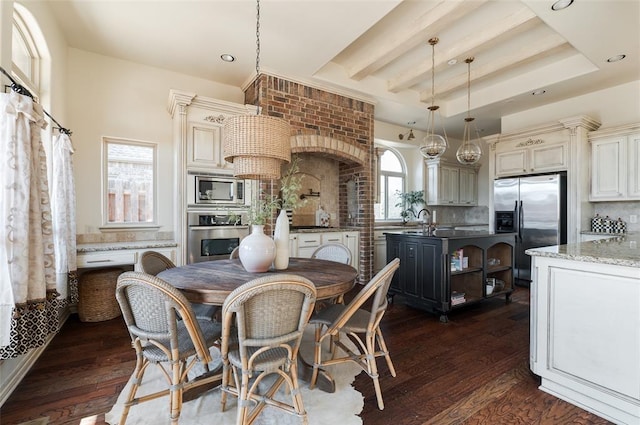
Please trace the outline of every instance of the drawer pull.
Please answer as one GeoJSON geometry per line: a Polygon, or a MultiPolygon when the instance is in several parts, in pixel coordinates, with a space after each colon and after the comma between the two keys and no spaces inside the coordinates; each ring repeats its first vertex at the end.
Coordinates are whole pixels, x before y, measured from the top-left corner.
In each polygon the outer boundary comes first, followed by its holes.
{"type": "Polygon", "coordinates": [[[108,259],[104,260],[87,260],[86,263],[101,263],[112,262],[112,260],[108,259]]]}

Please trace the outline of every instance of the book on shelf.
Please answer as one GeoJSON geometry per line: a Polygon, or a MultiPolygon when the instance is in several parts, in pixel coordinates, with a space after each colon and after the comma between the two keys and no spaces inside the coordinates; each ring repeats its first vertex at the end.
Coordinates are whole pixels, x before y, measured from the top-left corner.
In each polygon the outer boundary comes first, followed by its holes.
{"type": "Polygon", "coordinates": [[[463,297],[461,298],[452,298],[451,303],[452,307],[453,306],[465,303],[466,301],[467,300],[463,297]]]}
{"type": "Polygon", "coordinates": [[[465,294],[466,293],[453,291],[451,294],[451,305],[455,305],[460,304],[466,302],[465,294]]]}

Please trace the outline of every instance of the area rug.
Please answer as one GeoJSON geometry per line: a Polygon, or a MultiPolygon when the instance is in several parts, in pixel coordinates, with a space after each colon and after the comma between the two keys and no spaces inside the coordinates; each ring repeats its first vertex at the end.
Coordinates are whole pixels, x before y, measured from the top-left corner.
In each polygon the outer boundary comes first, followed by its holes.
{"type": "MultiPolygon", "coordinates": [[[[349,362],[324,368],[335,379],[336,392],[328,393],[317,388],[310,390],[307,382],[299,381],[305,408],[307,412],[309,425],[339,424],[344,425],[362,425],[362,420],[358,415],[362,410],[364,404],[363,395],[352,387],[355,376],[362,370],[356,365],[349,362]]],[[[207,392],[198,398],[184,403],[180,418],[180,424],[185,425],[236,424],[236,397],[228,395],[226,410],[221,413],[220,390],[216,388],[207,392]]],[[[130,410],[126,421],[126,425],[169,423],[169,413],[168,398],[163,397],[134,406],[130,410]]],[[[256,420],[255,425],[278,425],[301,424],[299,419],[276,408],[267,406],[256,420]]],[[[145,374],[143,383],[138,392],[139,396],[167,386],[158,369],[150,366],[145,374]]],[[[112,425],[118,424],[126,397],[131,385],[131,380],[123,390],[112,410],[105,415],[106,422],[112,425]]],[[[313,359],[313,329],[306,329],[299,353],[309,362],[313,359]]],[[[218,355],[214,362],[219,362],[218,355]]]]}

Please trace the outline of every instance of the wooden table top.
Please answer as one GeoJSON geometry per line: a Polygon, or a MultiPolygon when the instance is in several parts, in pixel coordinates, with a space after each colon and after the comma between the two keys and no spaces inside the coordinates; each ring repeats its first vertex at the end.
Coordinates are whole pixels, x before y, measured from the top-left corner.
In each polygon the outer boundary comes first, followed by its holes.
{"type": "Polygon", "coordinates": [[[278,273],[285,274],[292,274],[305,277],[314,283],[317,288],[317,300],[333,298],[346,293],[354,286],[357,275],[356,269],[351,266],[336,262],[324,260],[303,258],[290,258],[288,269],[279,271],[271,270],[264,273],[251,273],[246,271],[238,259],[229,259],[196,263],[168,269],[159,273],[158,277],[171,284],[183,292],[188,300],[192,302],[218,305],[222,305],[227,296],[237,287],[253,279],[278,273]]]}

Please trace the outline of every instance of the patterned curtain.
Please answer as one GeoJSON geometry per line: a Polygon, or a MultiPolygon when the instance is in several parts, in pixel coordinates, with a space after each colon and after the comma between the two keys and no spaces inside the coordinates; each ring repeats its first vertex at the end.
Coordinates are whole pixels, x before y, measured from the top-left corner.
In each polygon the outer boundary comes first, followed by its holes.
{"type": "Polygon", "coordinates": [[[74,151],[69,135],[61,133],[53,141],[52,158],[52,169],[51,205],[54,237],[56,281],[56,287],[61,299],[67,299],[69,295],[69,276],[74,279],[77,268],[76,253],[76,210],[75,187],[73,173],[72,155],[74,151]]]}
{"type": "Polygon", "coordinates": [[[0,94],[0,194],[0,239],[3,245],[0,249],[0,322],[0,359],[15,357],[44,344],[49,334],[58,331],[60,302],[56,288],[53,233],[45,154],[41,138],[41,129],[46,127],[42,108],[29,97],[12,92],[0,94]]]}

